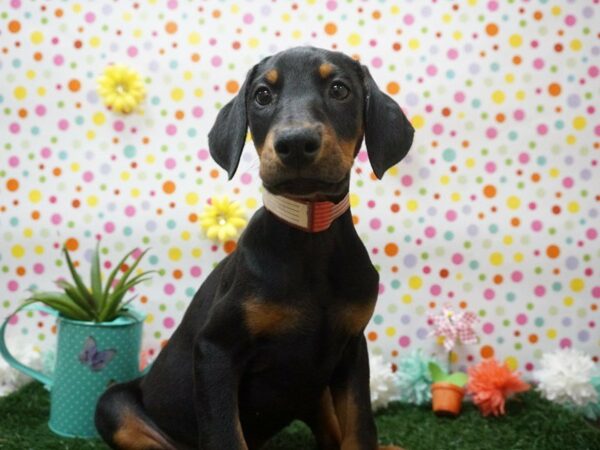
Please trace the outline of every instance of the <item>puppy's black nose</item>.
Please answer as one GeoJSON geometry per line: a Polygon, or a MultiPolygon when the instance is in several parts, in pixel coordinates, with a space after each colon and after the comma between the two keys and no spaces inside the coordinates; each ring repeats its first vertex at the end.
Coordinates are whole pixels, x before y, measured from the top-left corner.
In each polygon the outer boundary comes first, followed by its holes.
{"type": "Polygon", "coordinates": [[[308,165],[314,161],[319,151],[321,143],[321,136],[317,129],[311,128],[295,128],[283,130],[277,134],[274,145],[276,153],[284,164],[291,167],[300,168],[308,165]]]}

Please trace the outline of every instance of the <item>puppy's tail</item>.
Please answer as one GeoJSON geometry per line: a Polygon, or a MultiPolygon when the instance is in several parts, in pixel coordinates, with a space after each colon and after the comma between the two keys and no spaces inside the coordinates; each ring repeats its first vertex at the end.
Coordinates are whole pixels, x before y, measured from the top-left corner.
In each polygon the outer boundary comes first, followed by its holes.
{"type": "Polygon", "coordinates": [[[122,450],[176,450],[175,444],[158,427],[146,413],[143,407],[140,386],[141,377],[130,382],[111,385],[102,395],[98,401],[95,413],[95,425],[100,435],[111,448],[122,450]]]}

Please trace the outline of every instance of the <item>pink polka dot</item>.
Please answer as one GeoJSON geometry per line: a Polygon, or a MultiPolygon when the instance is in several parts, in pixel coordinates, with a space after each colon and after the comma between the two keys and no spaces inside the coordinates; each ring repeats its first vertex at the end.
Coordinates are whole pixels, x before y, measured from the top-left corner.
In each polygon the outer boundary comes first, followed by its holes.
{"type": "Polygon", "coordinates": [[[82,177],[85,182],[89,182],[93,181],[94,177],[94,176],[93,172],[89,171],[85,171],[82,177]]]}
{"type": "Polygon", "coordinates": [[[330,1],[327,1],[326,6],[328,10],[333,11],[337,8],[337,2],[332,0],[328,0],[330,1]]]}
{"type": "Polygon", "coordinates": [[[545,295],[546,291],[545,287],[540,285],[539,285],[534,288],[534,294],[539,297],[543,297],[545,295]]]}
{"type": "Polygon", "coordinates": [[[35,113],[40,117],[45,115],[46,113],[46,107],[43,105],[37,105],[35,109],[35,113]]]}
{"type": "Polygon", "coordinates": [[[169,329],[173,328],[175,324],[175,320],[171,317],[168,317],[163,320],[163,326],[168,329],[169,329]]]}
{"type": "Polygon", "coordinates": [[[113,124],[113,128],[115,131],[120,132],[124,130],[125,126],[124,122],[120,120],[116,120],[113,124]]]}
{"type": "Polygon", "coordinates": [[[428,65],[426,69],[426,73],[430,76],[435,76],[437,73],[437,68],[433,65],[428,65]]]}
{"type": "Polygon", "coordinates": [[[138,49],[134,46],[129,46],[127,50],[127,54],[131,57],[133,57],[137,56],[138,52],[138,49]]]}
{"type": "Polygon", "coordinates": [[[197,152],[197,157],[201,160],[203,161],[208,159],[209,157],[209,153],[206,149],[202,149],[197,152]]]}
{"type": "Polygon", "coordinates": [[[95,14],[92,12],[87,12],[84,17],[86,22],[89,23],[93,23],[95,20],[95,14]]]}
{"type": "Polygon", "coordinates": [[[492,300],[495,298],[495,294],[494,290],[488,288],[484,290],[483,295],[486,300],[492,300]]]}
{"type": "Polygon", "coordinates": [[[406,336],[403,336],[399,338],[398,342],[401,347],[405,348],[409,346],[411,342],[411,341],[410,337],[406,336]]]}
{"type": "Polygon", "coordinates": [[[517,314],[516,320],[517,324],[521,325],[525,325],[527,323],[528,319],[526,315],[524,314],[519,314],[518,316],[517,314]]]}
{"type": "Polygon", "coordinates": [[[511,275],[512,282],[513,281],[517,283],[519,282],[523,279],[523,275],[522,272],[518,271],[513,271],[511,275]]]}
{"type": "Polygon", "coordinates": [[[164,290],[165,294],[170,295],[172,295],[175,291],[175,286],[171,283],[166,283],[163,290],[164,290]]]}
{"type": "Polygon", "coordinates": [[[136,211],[135,207],[131,205],[130,205],[126,207],[124,211],[126,216],[131,217],[135,215],[136,211]]]}
{"type": "Polygon", "coordinates": [[[55,225],[58,225],[62,222],[62,218],[60,214],[56,213],[51,215],[51,223],[55,225]]]}
{"type": "Polygon", "coordinates": [[[115,229],[115,226],[113,222],[108,222],[104,224],[104,229],[106,233],[113,233],[115,229]]]}
{"type": "Polygon", "coordinates": [[[463,92],[459,91],[454,94],[454,100],[458,103],[462,103],[465,99],[465,95],[463,92]]]}
{"type": "Polygon", "coordinates": [[[545,63],[544,63],[543,59],[539,58],[535,58],[533,62],[533,67],[536,69],[540,70],[544,67],[545,63]]]}
{"type": "Polygon", "coordinates": [[[381,227],[381,223],[380,219],[376,218],[375,218],[370,221],[370,225],[371,229],[376,230],[377,230],[381,227]]]}
{"type": "Polygon", "coordinates": [[[542,230],[543,229],[543,225],[541,221],[537,220],[534,220],[531,225],[532,230],[538,232],[542,230]]]}
{"type": "Polygon", "coordinates": [[[459,52],[455,49],[449,49],[447,53],[447,55],[450,60],[454,60],[459,56],[459,52]]]}
{"type": "Polygon", "coordinates": [[[381,295],[385,292],[385,285],[383,283],[379,283],[378,290],[378,294],[381,295]]]}
{"type": "Polygon", "coordinates": [[[221,57],[217,56],[215,56],[211,58],[211,63],[213,67],[218,67],[222,64],[222,60],[221,57]]]}
{"type": "Polygon", "coordinates": [[[487,6],[490,11],[496,11],[498,8],[498,4],[497,2],[492,0],[487,3],[487,6]]]}
{"type": "Polygon", "coordinates": [[[446,212],[446,219],[451,222],[455,221],[457,217],[457,213],[453,210],[450,210],[446,212]]]}
{"type": "Polygon", "coordinates": [[[586,232],[586,237],[590,240],[594,240],[596,239],[598,235],[597,230],[593,228],[589,228],[586,232]]]}
{"type": "Polygon", "coordinates": [[[434,134],[439,135],[443,133],[444,128],[442,124],[438,123],[437,123],[433,125],[432,130],[434,134]]]}
{"type": "Polygon", "coordinates": [[[7,285],[9,291],[14,292],[18,290],[19,286],[18,282],[14,280],[10,280],[7,285]]]}
{"type": "Polygon", "coordinates": [[[559,345],[561,349],[570,348],[572,347],[572,343],[570,339],[568,338],[564,338],[560,340],[559,345]]]}
{"type": "Polygon", "coordinates": [[[254,19],[253,15],[249,13],[248,13],[243,16],[243,21],[245,24],[249,24],[253,23],[254,19]]]}
{"type": "Polygon", "coordinates": [[[523,110],[519,109],[518,109],[514,111],[513,116],[517,121],[519,121],[523,120],[525,116],[525,112],[523,110]]]}
{"type": "Polygon", "coordinates": [[[425,236],[429,238],[433,238],[436,234],[436,229],[432,226],[427,226],[424,231],[425,236]]]}
{"type": "Polygon", "coordinates": [[[483,325],[482,329],[485,334],[492,334],[494,331],[494,326],[492,323],[488,322],[483,325]]]}
{"type": "Polygon", "coordinates": [[[242,174],[241,179],[242,184],[247,185],[251,183],[252,182],[252,178],[251,174],[247,173],[242,174]]]}
{"type": "Polygon", "coordinates": [[[198,106],[197,106],[192,109],[192,115],[197,118],[203,117],[202,116],[204,112],[202,107],[198,106]]]}
{"type": "Polygon", "coordinates": [[[10,167],[14,167],[12,168],[18,167],[19,163],[19,158],[16,156],[11,156],[8,162],[10,167]]]}
{"type": "Polygon", "coordinates": [[[357,154],[357,159],[361,162],[367,162],[368,160],[368,155],[366,151],[359,151],[358,156],[357,154]]]}
{"type": "Polygon", "coordinates": [[[170,170],[175,168],[176,166],[176,160],[173,158],[168,158],[165,162],[165,167],[170,170]]]}
{"type": "Polygon", "coordinates": [[[459,253],[456,253],[452,255],[452,262],[457,265],[461,265],[464,260],[463,256],[459,253]]]}
{"type": "Polygon", "coordinates": [[[565,17],[565,24],[569,26],[571,26],[575,25],[576,21],[576,17],[573,15],[570,14],[565,17]]]}
{"type": "Polygon", "coordinates": [[[548,131],[548,127],[544,124],[539,124],[536,128],[537,131],[539,135],[546,135],[548,131]]]}
{"type": "Polygon", "coordinates": [[[55,55],[53,59],[54,64],[58,66],[61,66],[64,62],[64,57],[61,55],[55,55]]]}
{"type": "Polygon", "coordinates": [[[600,71],[599,70],[597,66],[591,66],[588,70],[588,75],[593,78],[597,77],[600,71]]]}
{"type": "Polygon", "coordinates": [[[600,298],[600,286],[594,286],[596,287],[592,288],[592,296],[597,299],[600,298]]]}
{"type": "Polygon", "coordinates": [[[190,273],[193,277],[197,278],[198,277],[202,274],[202,270],[201,267],[197,266],[192,266],[190,270],[190,273]]]}
{"type": "Polygon", "coordinates": [[[34,273],[38,274],[42,274],[44,271],[44,265],[41,263],[36,263],[33,265],[33,269],[34,273]]]}
{"type": "Polygon", "coordinates": [[[519,162],[522,162],[520,163],[525,164],[529,162],[530,158],[528,153],[523,152],[519,154],[519,162]]]}
{"type": "Polygon", "coordinates": [[[491,161],[490,161],[485,164],[485,168],[486,172],[490,173],[494,173],[496,171],[497,167],[495,163],[491,161]]]}
{"type": "Polygon", "coordinates": [[[403,22],[407,25],[410,25],[414,23],[414,16],[410,14],[406,14],[403,18],[403,22]]]}
{"type": "Polygon", "coordinates": [[[10,132],[14,134],[18,134],[20,131],[20,125],[17,123],[11,123],[9,126],[9,128],[10,132]]]}
{"type": "Polygon", "coordinates": [[[570,177],[565,177],[562,182],[562,183],[565,188],[569,188],[573,187],[574,183],[573,179],[570,177]]]}
{"type": "Polygon", "coordinates": [[[489,127],[486,131],[486,136],[491,139],[492,139],[496,138],[497,134],[497,130],[493,127],[489,127]]]}
{"type": "Polygon", "coordinates": [[[61,119],[60,121],[59,119],[58,125],[59,129],[63,130],[64,131],[68,129],[69,127],[69,122],[65,119],[61,119]]]}
{"type": "Polygon", "coordinates": [[[166,128],[166,133],[171,136],[175,135],[177,131],[177,127],[173,124],[169,124],[166,128]]]}
{"type": "Polygon", "coordinates": [[[440,294],[442,290],[440,285],[436,284],[435,284],[431,286],[430,291],[431,295],[432,295],[436,296],[440,294]]]}
{"type": "Polygon", "coordinates": [[[379,57],[374,57],[371,61],[371,65],[375,68],[380,68],[382,65],[382,59],[379,57]]]}

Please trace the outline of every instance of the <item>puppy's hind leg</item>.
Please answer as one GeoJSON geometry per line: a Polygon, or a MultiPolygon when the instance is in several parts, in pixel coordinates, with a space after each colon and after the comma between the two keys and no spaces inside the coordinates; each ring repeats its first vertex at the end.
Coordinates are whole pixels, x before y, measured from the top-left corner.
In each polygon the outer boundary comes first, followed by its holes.
{"type": "Polygon", "coordinates": [[[113,385],[101,396],[96,407],[95,420],[96,427],[102,438],[111,448],[121,450],[176,450],[176,446],[154,423],[147,415],[143,408],[139,386],[139,378],[130,382],[113,385]]]}

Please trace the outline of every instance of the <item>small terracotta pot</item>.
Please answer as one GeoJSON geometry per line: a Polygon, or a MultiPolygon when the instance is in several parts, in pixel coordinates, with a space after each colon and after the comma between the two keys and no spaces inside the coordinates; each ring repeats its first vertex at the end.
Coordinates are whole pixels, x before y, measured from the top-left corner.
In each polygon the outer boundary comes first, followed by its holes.
{"type": "Polygon", "coordinates": [[[456,416],[460,413],[461,409],[462,400],[464,396],[465,392],[464,388],[459,387],[453,384],[445,382],[438,382],[431,385],[433,411],[438,415],[447,416],[456,416]]]}

